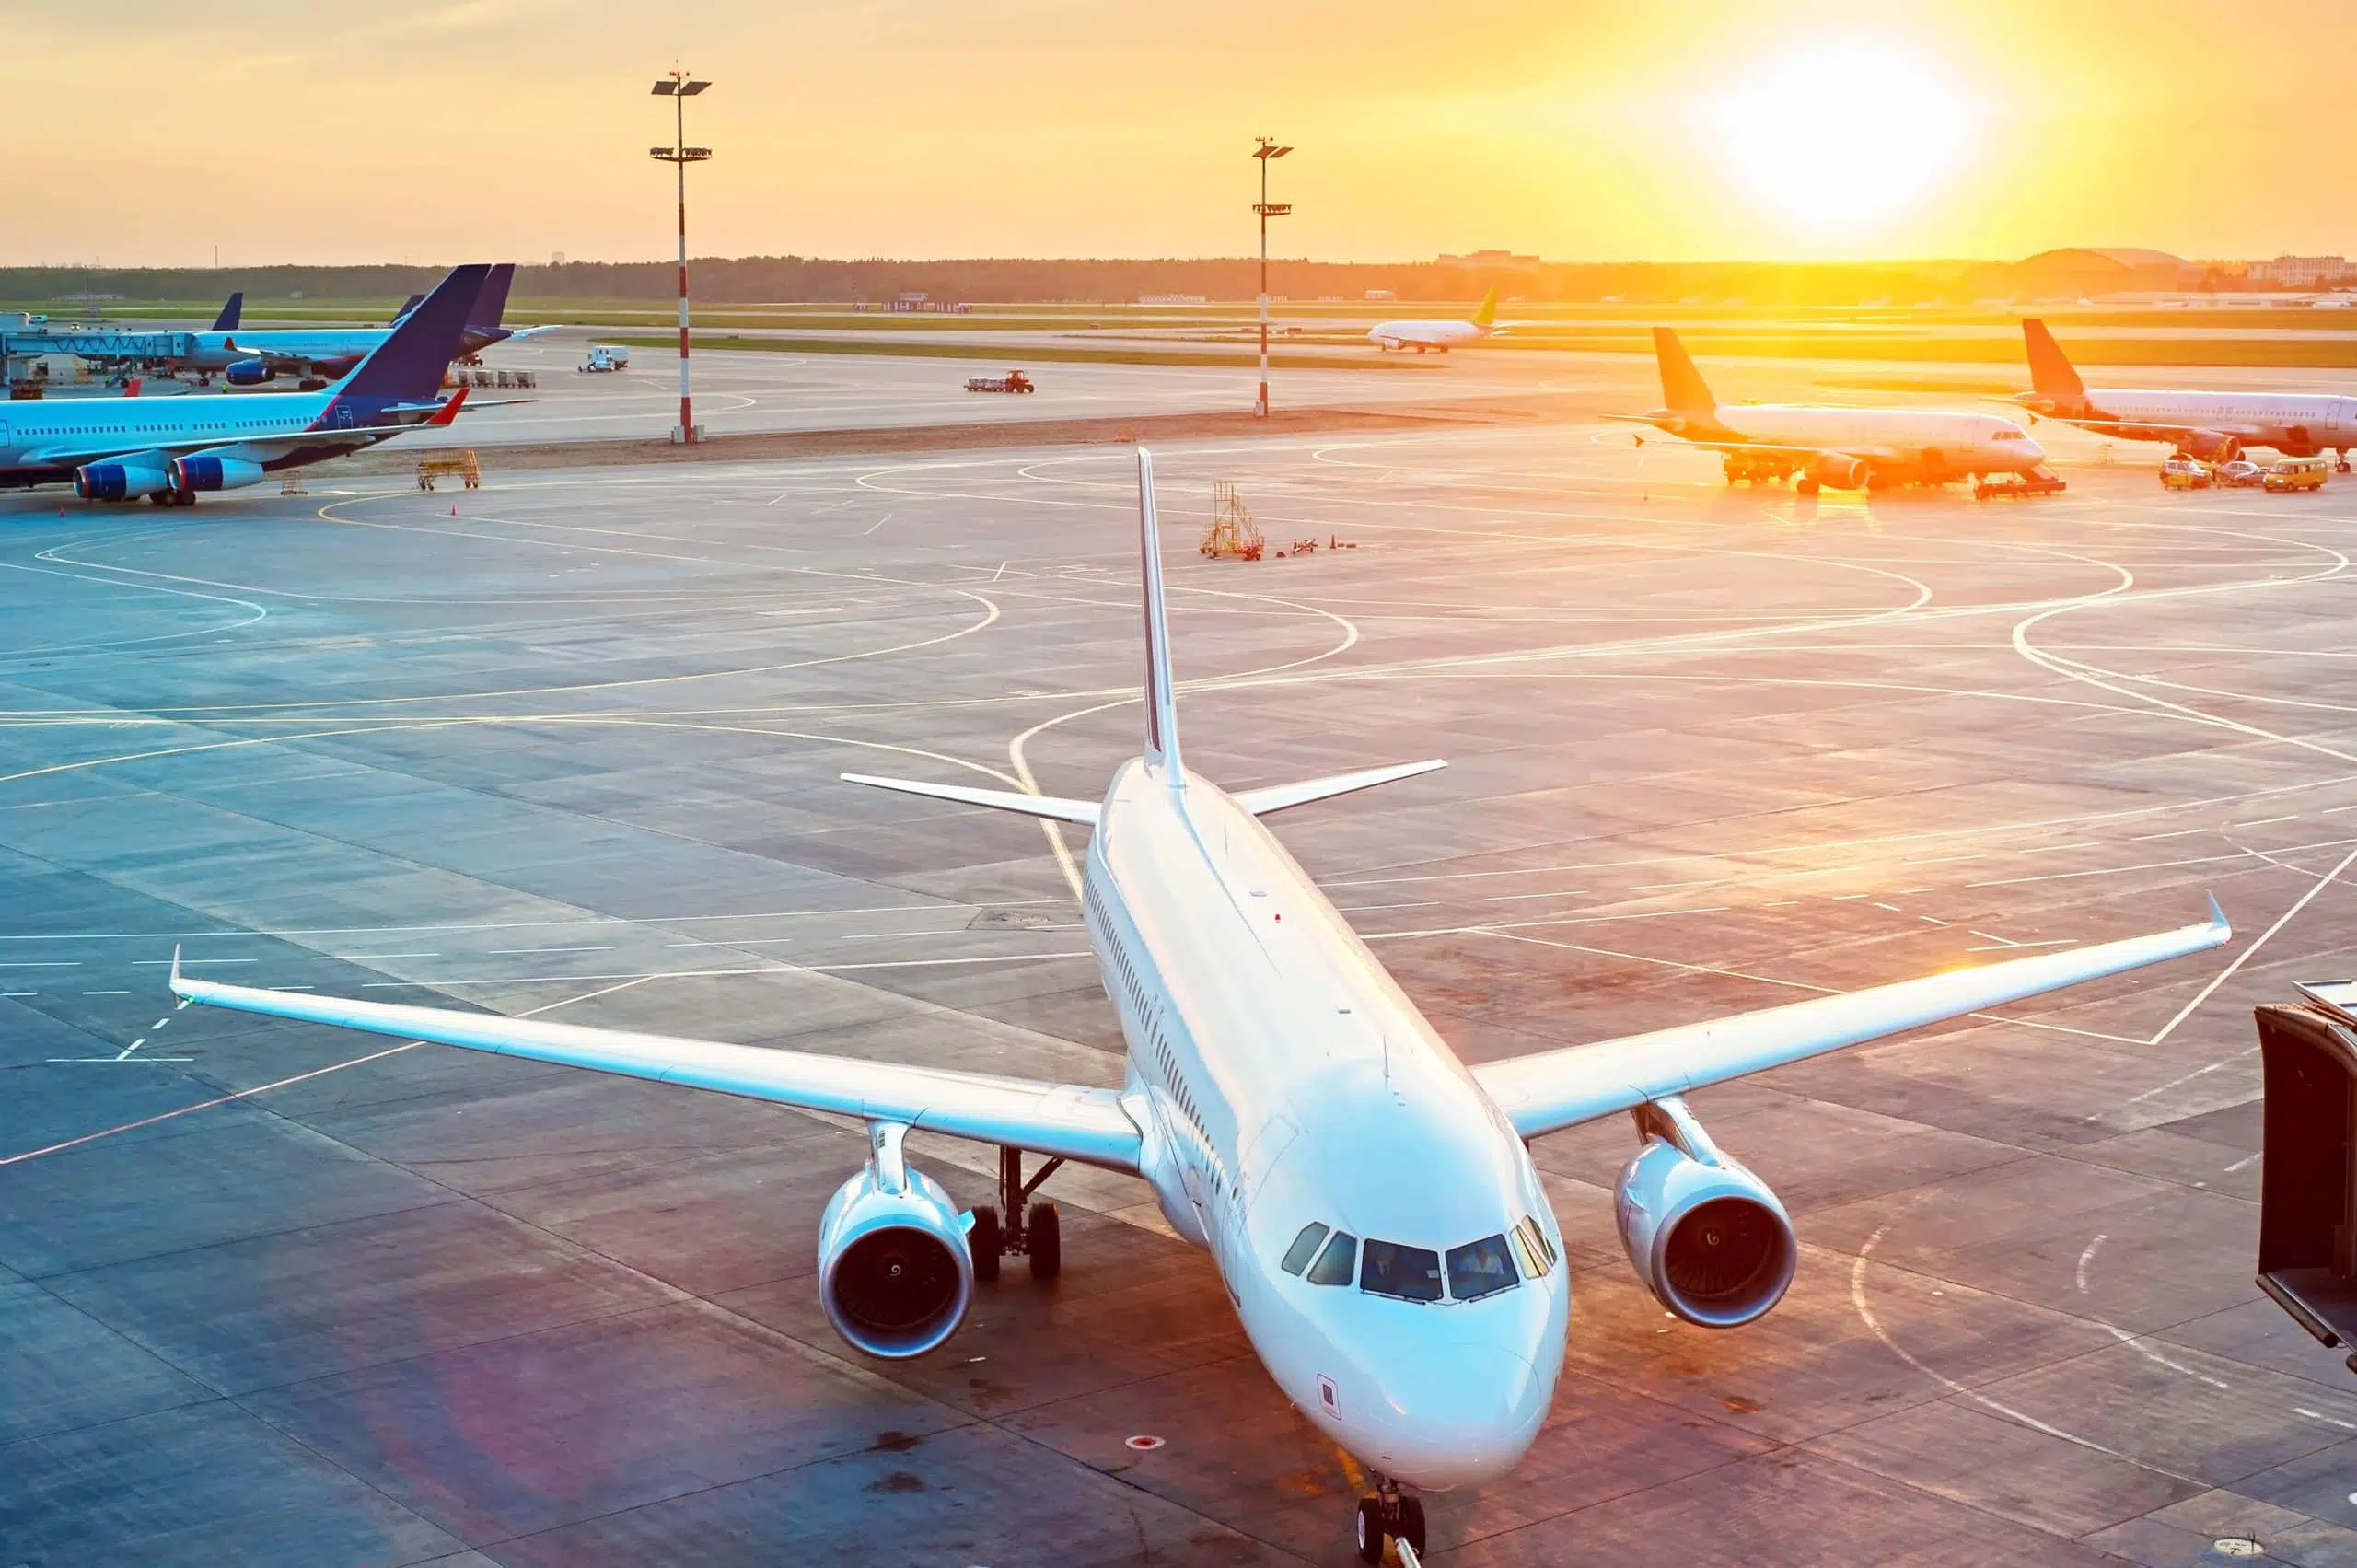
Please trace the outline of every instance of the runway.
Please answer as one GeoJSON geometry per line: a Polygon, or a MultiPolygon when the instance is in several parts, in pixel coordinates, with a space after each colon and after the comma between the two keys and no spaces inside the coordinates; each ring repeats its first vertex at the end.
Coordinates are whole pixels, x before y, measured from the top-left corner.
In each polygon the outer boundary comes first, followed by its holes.
{"type": "MultiPolygon", "coordinates": [[[[1079,935],[1068,841],[1035,824],[842,786],[846,769],[1090,796],[1137,742],[1132,455],[1110,447],[500,474],[458,496],[364,477],[161,511],[0,499],[0,1562],[488,1563],[1345,1563],[1356,1479],[1260,1372],[1207,1258],[1166,1234],[1141,1184],[1065,1170],[1064,1276],[1045,1288],[1010,1271],[941,1353],[909,1365],[867,1363],[831,1336],[812,1289],[818,1212],[861,1155],[856,1130],[772,1107],[168,1004],[171,952],[207,977],[1101,1084],[1120,1082],[1116,1027],[1079,935]]],[[[2196,920],[2214,890],[2238,935],[2212,954],[1694,1096],[1697,1115],[1789,1205],[1805,1251],[1791,1296],[1758,1327],[1715,1334],[1666,1317],[1621,1258],[1610,1198],[1632,1134],[1614,1120],[1538,1144],[1576,1280],[1570,1355],[1549,1428],[1509,1481],[1427,1500],[1438,1563],[2198,1562],[2232,1537],[2293,1562],[2357,1561],[2357,1381],[2256,1291],[2258,1072],[2249,1007],[2350,971],[2357,830],[2357,702],[2345,695],[2357,482],[2306,495],[2163,493],[2144,462],[2041,424],[2071,489],[2027,503],[1725,488],[1710,457],[1591,424],[1157,447],[1189,764],[1233,788],[1438,754],[1448,770],[1273,822],[1464,1058],[1484,1061],[2196,920]],[[1283,560],[1210,563],[1192,552],[1216,479],[1233,480],[1283,560]]],[[[993,1150],[918,1137],[911,1149],[964,1202],[987,1199],[993,1150]]],[[[966,365],[896,360],[863,385],[921,424],[915,376],[961,383],[966,365]]],[[[1154,370],[1181,401],[1231,372],[1154,370]]],[[[834,375],[764,354],[746,376],[834,375]]]]}

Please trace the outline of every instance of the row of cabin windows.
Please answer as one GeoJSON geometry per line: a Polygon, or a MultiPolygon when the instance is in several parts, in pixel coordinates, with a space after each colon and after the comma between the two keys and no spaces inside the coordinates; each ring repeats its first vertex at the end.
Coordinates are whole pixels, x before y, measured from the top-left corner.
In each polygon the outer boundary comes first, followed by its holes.
{"type": "Polygon", "coordinates": [[[1527,1215],[1507,1232],[1450,1249],[1445,1256],[1431,1249],[1378,1240],[1364,1241],[1314,1221],[1303,1228],[1281,1260],[1281,1268],[1316,1285],[1348,1286],[1355,1281],[1363,1292],[1422,1303],[1443,1299],[1444,1262],[1448,1298],[1467,1302],[1515,1286],[1524,1278],[1541,1278],[1559,1258],[1537,1220],[1527,1215]]]}
{"type": "Polygon", "coordinates": [[[1153,1059],[1166,1090],[1187,1116],[1200,1139],[1210,1142],[1189,1086],[1178,1068],[1177,1059],[1159,1031],[1158,1022],[1150,1018],[1144,989],[1138,980],[1127,953],[1092,885],[1087,894],[1094,913],[1111,950],[1120,979],[1135,1014],[1149,1032],[1153,1059]]]}
{"type": "Polygon", "coordinates": [[[286,430],[285,420],[218,420],[200,422],[194,424],[85,425],[24,428],[19,434],[25,438],[119,435],[135,436],[149,435],[195,435],[238,430],[286,430]]]}

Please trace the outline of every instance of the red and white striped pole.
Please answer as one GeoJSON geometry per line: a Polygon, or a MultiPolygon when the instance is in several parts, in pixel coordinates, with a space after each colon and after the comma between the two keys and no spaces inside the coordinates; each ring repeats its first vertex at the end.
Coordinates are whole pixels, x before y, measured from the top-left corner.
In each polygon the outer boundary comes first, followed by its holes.
{"type": "Polygon", "coordinates": [[[1254,156],[1260,165],[1260,201],[1254,206],[1260,223],[1260,265],[1259,314],[1260,319],[1259,389],[1254,409],[1255,417],[1267,418],[1270,412],[1268,378],[1269,360],[1268,224],[1269,217],[1290,215],[1290,203],[1271,203],[1267,199],[1269,162],[1291,152],[1292,146],[1277,145],[1271,138],[1260,136],[1254,156]]]}
{"type": "Polygon", "coordinates": [[[654,157],[675,164],[678,184],[678,240],[680,418],[673,440],[688,445],[696,442],[701,436],[692,417],[690,370],[690,301],[687,259],[687,228],[684,180],[686,164],[709,159],[711,149],[685,145],[683,99],[708,88],[710,82],[691,79],[686,72],[678,69],[654,84],[655,94],[675,97],[675,142],[672,146],[650,149],[654,157]]]}

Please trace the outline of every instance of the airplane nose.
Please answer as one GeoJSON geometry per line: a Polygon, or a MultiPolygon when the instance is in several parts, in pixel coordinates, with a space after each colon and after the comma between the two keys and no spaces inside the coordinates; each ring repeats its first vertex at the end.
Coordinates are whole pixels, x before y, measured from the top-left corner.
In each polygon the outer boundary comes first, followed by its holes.
{"type": "Polygon", "coordinates": [[[1480,1484],[1510,1471],[1535,1437],[1551,1397],[1551,1381],[1541,1377],[1527,1357],[1493,1343],[1457,1342],[1431,1346],[1387,1365],[1379,1382],[1376,1407],[1366,1413],[1375,1430],[1364,1455],[1395,1479],[1430,1491],[1480,1484]]]}

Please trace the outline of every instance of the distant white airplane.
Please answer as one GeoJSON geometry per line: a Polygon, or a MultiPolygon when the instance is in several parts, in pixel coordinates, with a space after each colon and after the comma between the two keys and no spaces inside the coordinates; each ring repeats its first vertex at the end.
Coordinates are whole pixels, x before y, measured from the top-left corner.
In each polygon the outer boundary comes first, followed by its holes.
{"type": "Polygon", "coordinates": [[[1495,325],[1497,289],[1492,287],[1469,321],[1457,321],[1408,319],[1377,323],[1366,335],[1382,351],[1412,348],[1421,354],[1429,350],[1445,353],[1452,346],[1460,346],[1502,333],[1505,330],[1495,325]]]}
{"type": "Polygon", "coordinates": [[[1720,404],[1673,330],[1656,326],[1653,332],[1666,407],[1641,415],[1607,414],[1608,419],[1648,424],[1724,456],[1727,481],[1778,481],[1797,474],[1796,492],[1809,495],[1823,486],[1838,489],[1878,488],[1896,483],[1941,483],[1997,474],[2019,475],[2004,491],[2060,492],[2065,484],[2046,464],[2043,449],[2015,423],[1994,415],[1900,409],[1810,405],[1720,404]]]}
{"type": "Polygon", "coordinates": [[[170,972],[171,990],[186,1001],[679,1084],[865,1120],[867,1157],[828,1202],[818,1234],[818,1289],[830,1322],[851,1345],[877,1357],[915,1357],[944,1343],[1004,1255],[1027,1255],[1034,1276],[1053,1277],[1062,1259],[1057,1208],[1029,1198],[1058,1164],[1073,1159],[1145,1179],[1178,1234],[1209,1249],[1243,1326],[1274,1381],[1316,1426],[1375,1471],[1378,1489],[1357,1507],[1358,1547],[1371,1564],[1392,1538],[1418,1559],[1426,1544],[1422,1504],[1404,1490],[1475,1486],[1506,1475],[1540,1431],[1564,1356],[1571,1287],[1560,1234],[1527,1141],[1622,1111],[1631,1113],[1639,1145],[1618,1181],[1619,1229],[1636,1273],[1667,1310],[1705,1328],[1736,1328],[1768,1313],[1794,1278],[1798,1247],[1787,1213],[1767,1185],[1713,1143],[1682,1099],[1684,1093],[1918,1027],[2223,944],[2231,934],[2213,900],[2204,923],[1595,1043],[1467,1067],[1260,820],[1269,814],[1433,771],[1435,760],[1229,794],[1181,764],[1148,453],[1138,454],[1145,637],[1143,755],[1119,767],[1101,802],[851,775],[853,782],[1091,828],[1081,906],[1088,939],[1129,1048],[1120,1090],[226,984],[170,972]],[[965,1210],[904,1157],[911,1128],[1000,1146],[999,1205],[965,1210]],[[1024,1151],[1048,1160],[1026,1179],[1024,1151]]]}
{"type": "Polygon", "coordinates": [[[2349,451],[2357,448],[2357,399],[2328,394],[2087,389],[2042,319],[2024,319],[2023,329],[2033,389],[2013,400],[2033,412],[2119,439],[2167,443],[2206,462],[2231,461],[2245,447],[2267,448],[2289,457],[2307,457],[2332,449],[2342,471],[2350,470],[2349,451]]]}

